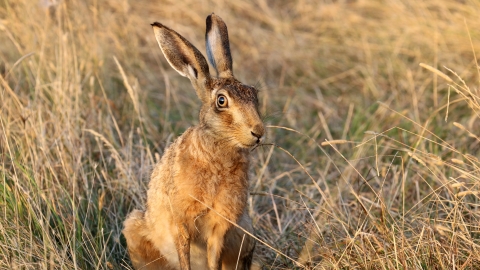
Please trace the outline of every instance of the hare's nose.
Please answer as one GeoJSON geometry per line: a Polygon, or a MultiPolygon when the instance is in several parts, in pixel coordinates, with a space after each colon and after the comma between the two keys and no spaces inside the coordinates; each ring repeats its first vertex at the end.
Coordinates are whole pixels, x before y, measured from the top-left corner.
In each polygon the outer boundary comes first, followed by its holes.
{"type": "Polygon", "coordinates": [[[259,144],[262,136],[253,132],[252,130],[251,133],[254,137],[256,137],[257,138],[256,143],[259,144]]]}
{"type": "Polygon", "coordinates": [[[262,137],[263,137],[265,130],[263,126],[264,125],[257,125],[259,124],[255,125],[252,131],[251,132],[252,135],[257,138],[257,142],[255,143],[260,143],[262,137]]]}

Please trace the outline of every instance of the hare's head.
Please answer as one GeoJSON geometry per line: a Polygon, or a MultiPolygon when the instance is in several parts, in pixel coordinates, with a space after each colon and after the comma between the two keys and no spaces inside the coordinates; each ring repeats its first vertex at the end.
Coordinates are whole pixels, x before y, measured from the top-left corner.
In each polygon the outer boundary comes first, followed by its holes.
{"type": "Polygon", "coordinates": [[[157,41],[166,59],[175,70],[182,75],[189,78],[198,96],[203,103],[200,114],[200,124],[206,131],[213,135],[221,141],[236,147],[245,148],[252,147],[260,143],[265,132],[264,126],[258,111],[258,90],[251,86],[245,85],[234,78],[232,67],[232,58],[230,52],[228,34],[226,25],[220,17],[212,14],[206,18],[206,44],[207,54],[210,64],[216,69],[217,77],[210,76],[207,62],[199,50],[183,37],[174,31],[157,22],[152,24],[157,41]]]}

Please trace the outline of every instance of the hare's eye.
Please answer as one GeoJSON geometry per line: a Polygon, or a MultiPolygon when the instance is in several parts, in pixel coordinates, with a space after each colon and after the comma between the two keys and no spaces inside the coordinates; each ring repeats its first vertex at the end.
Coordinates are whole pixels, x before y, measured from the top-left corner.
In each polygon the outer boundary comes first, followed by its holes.
{"type": "Polygon", "coordinates": [[[226,96],[222,95],[219,95],[217,98],[217,106],[221,108],[226,108],[228,104],[228,100],[227,100],[226,96]]]}

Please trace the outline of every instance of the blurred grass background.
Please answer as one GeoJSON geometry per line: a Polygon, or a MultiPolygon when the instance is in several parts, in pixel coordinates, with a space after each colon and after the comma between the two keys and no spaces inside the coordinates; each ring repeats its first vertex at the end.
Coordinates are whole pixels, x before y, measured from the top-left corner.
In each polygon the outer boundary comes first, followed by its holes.
{"type": "Polygon", "coordinates": [[[130,269],[125,241],[121,233],[123,219],[133,208],[143,208],[150,171],[167,146],[188,127],[196,123],[200,104],[188,80],[178,75],[162,57],[149,23],[158,21],[176,30],[204,52],[205,17],[214,11],[228,24],[236,77],[245,83],[256,85],[260,90],[261,111],[268,127],[267,144],[253,153],[250,211],[258,237],[270,245],[257,244],[256,259],[265,269],[315,268],[321,269],[480,269],[480,214],[479,209],[480,153],[480,74],[476,53],[480,52],[480,1],[426,0],[251,1],[41,0],[5,0],[0,3],[0,242],[0,269],[130,269]]]}

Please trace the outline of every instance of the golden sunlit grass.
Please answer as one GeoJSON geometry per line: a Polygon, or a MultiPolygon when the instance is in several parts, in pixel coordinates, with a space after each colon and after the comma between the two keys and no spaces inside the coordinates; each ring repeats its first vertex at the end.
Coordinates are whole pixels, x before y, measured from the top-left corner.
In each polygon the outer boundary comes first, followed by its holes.
{"type": "Polygon", "coordinates": [[[212,12],[221,16],[229,27],[235,74],[242,81],[260,87],[260,107],[268,128],[267,142],[253,152],[250,212],[259,242],[256,248],[256,261],[267,269],[316,268],[322,269],[480,269],[480,73],[477,56],[480,49],[480,3],[473,1],[364,1],[202,1],[98,1],[48,1],[7,0],[0,3],[0,269],[130,269],[125,241],[121,233],[123,219],[133,208],[143,208],[150,171],[167,145],[196,121],[199,103],[189,82],[169,67],[156,44],[150,23],[159,21],[178,31],[204,52],[205,17],[212,12]]]}

